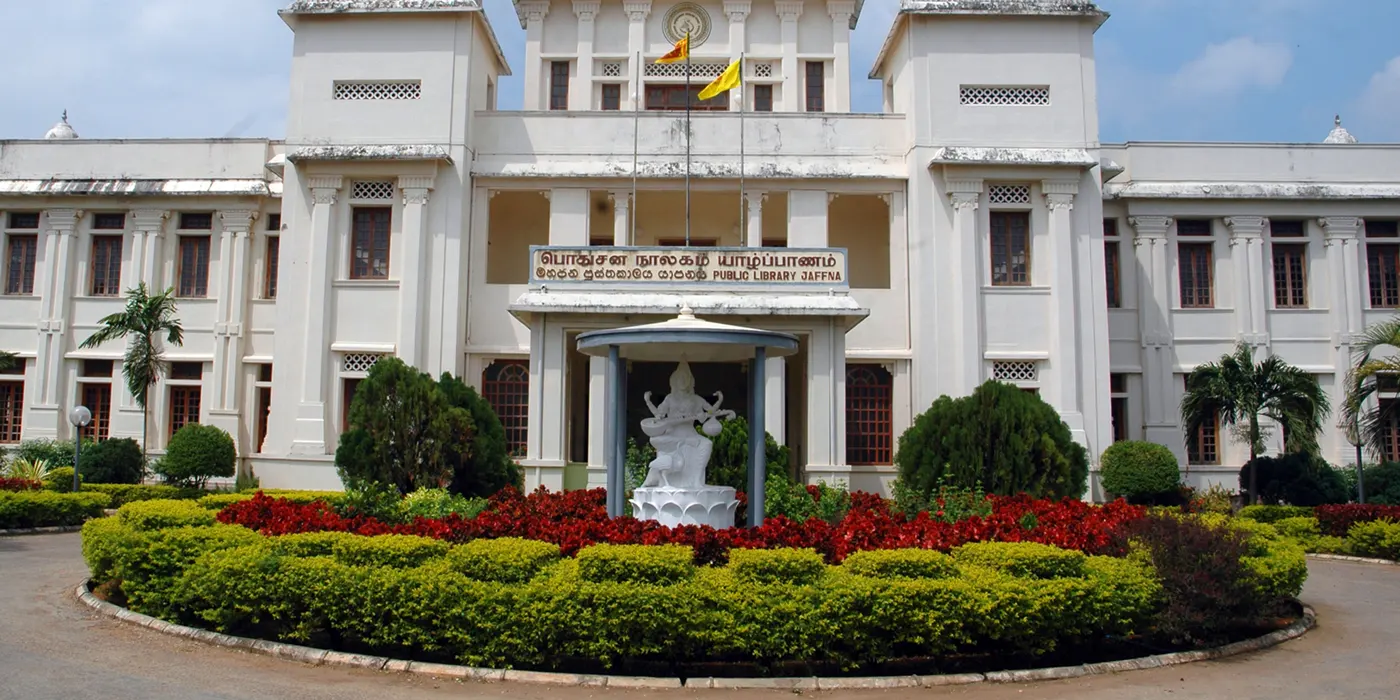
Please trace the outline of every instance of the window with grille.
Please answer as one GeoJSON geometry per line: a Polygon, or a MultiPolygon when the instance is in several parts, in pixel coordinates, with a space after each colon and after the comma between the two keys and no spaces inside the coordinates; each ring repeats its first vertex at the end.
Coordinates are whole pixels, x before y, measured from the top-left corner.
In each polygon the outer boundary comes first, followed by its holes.
{"type": "Polygon", "coordinates": [[[389,279],[389,247],[392,210],[388,207],[357,207],[353,211],[352,254],[350,279],[389,279]]]}
{"type": "Polygon", "coordinates": [[[825,72],[825,63],[816,61],[807,61],[806,66],[806,81],[805,85],[806,111],[811,112],[825,112],[825,90],[824,86],[825,72]]]}
{"type": "Polygon", "coordinates": [[[93,229],[98,230],[123,230],[125,227],[126,213],[98,213],[94,214],[93,225],[93,229]]]}
{"type": "Polygon", "coordinates": [[[394,182],[386,181],[370,180],[372,181],[356,181],[351,184],[351,199],[362,201],[393,201],[395,192],[394,182]]]}
{"type": "Polygon", "coordinates": [[[33,234],[20,235],[10,234],[7,238],[7,255],[5,293],[9,295],[33,295],[37,251],[37,235],[33,234]]]}
{"type": "Polygon", "coordinates": [[[177,385],[170,387],[170,416],[169,435],[173,436],[181,428],[189,424],[198,424],[200,416],[201,387],[177,385]]]}
{"type": "Polygon", "coordinates": [[[1106,240],[1104,245],[1105,259],[1105,268],[1107,295],[1107,308],[1121,308],[1122,304],[1121,283],[1121,266],[1120,255],[1121,245],[1118,240],[1106,240]]]}
{"type": "Polygon", "coordinates": [[[753,111],[758,112],[773,112],[773,85],[754,85],[753,111]]]}
{"type": "Polygon", "coordinates": [[[892,465],[894,440],[892,418],[893,394],[893,379],[890,373],[878,365],[856,364],[846,366],[846,463],[853,465],[892,465]]]}
{"type": "Polygon", "coordinates": [[[568,110],[568,100],[570,64],[568,61],[553,61],[550,65],[551,69],[550,86],[550,110],[568,110]]]}
{"type": "Polygon", "coordinates": [[[1179,264],[1180,300],[1182,308],[1213,308],[1213,245],[1209,243],[1178,243],[1179,264]]]}
{"type": "Polygon", "coordinates": [[[198,298],[207,297],[208,289],[209,262],[211,239],[207,236],[180,236],[179,241],[179,260],[177,296],[198,298]]]}
{"type": "Polygon", "coordinates": [[[342,432],[350,431],[350,418],[353,401],[359,386],[364,378],[343,378],[342,383],[341,428],[342,432]]]}
{"type": "Polygon", "coordinates": [[[257,402],[255,415],[256,420],[255,451],[260,453],[268,432],[272,387],[261,386],[256,389],[257,394],[256,398],[257,402]]]}
{"type": "Polygon", "coordinates": [[[527,360],[496,360],[484,370],[482,380],[482,394],[495,410],[506,432],[508,447],[512,456],[519,457],[526,455],[528,430],[529,368],[527,360]]]}
{"type": "Polygon", "coordinates": [[[621,85],[617,84],[605,84],[601,86],[601,109],[605,111],[615,111],[620,110],[621,94],[621,85]]]}
{"type": "Polygon", "coordinates": [[[275,299],[277,295],[280,252],[280,236],[268,236],[266,240],[265,261],[263,299],[275,299]]]}
{"type": "Polygon", "coordinates": [[[266,221],[266,230],[270,232],[279,232],[281,229],[281,215],[278,213],[268,214],[266,221]]]}
{"type": "Polygon", "coordinates": [[[416,100],[421,99],[421,80],[385,80],[383,81],[334,81],[333,86],[333,99],[340,101],[371,101],[416,100]]]}
{"type": "Polygon", "coordinates": [[[1177,232],[1179,236],[1188,237],[1208,237],[1213,235],[1211,219],[1183,219],[1177,221],[1177,232]]]}
{"type": "Polygon", "coordinates": [[[988,203],[994,205],[1030,205],[1030,186],[1022,184],[993,184],[988,187],[988,203]]]}
{"type": "Polygon", "coordinates": [[[1400,308],[1400,244],[1366,242],[1369,296],[1372,308],[1400,308]]]}
{"type": "Polygon", "coordinates": [[[202,380],[203,368],[203,363],[199,362],[173,362],[170,367],[170,378],[174,380],[197,381],[202,380]]]}
{"type": "Polygon", "coordinates": [[[1380,420],[1382,443],[1382,459],[1386,462],[1400,461],[1400,411],[1397,410],[1395,398],[1379,398],[1378,413],[1380,420]]]}
{"type": "Polygon", "coordinates": [[[122,235],[101,235],[92,237],[92,270],[90,292],[92,296],[116,296],[120,294],[120,281],[122,258],[122,235]]]}
{"type": "Polygon", "coordinates": [[[1280,238],[1300,238],[1306,236],[1304,222],[1299,220],[1270,220],[1269,227],[1271,237],[1280,238]]]}
{"type": "Polygon", "coordinates": [[[1110,400],[1112,431],[1113,442],[1124,441],[1128,439],[1128,403],[1126,375],[1114,373],[1110,375],[1110,400]]]}
{"type": "Polygon", "coordinates": [[[686,95],[690,95],[690,108],[694,111],[728,111],[730,102],[723,93],[708,100],[700,101],[698,95],[704,89],[704,85],[693,85],[688,88],[683,85],[646,86],[645,106],[647,110],[660,111],[680,111],[686,109],[686,95]]]}
{"type": "Polygon", "coordinates": [[[212,230],[213,224],[213,214],[208,212],[183,212],[179,214],[178,227],[181,230],[212,230]]]}
{"type": "Polygon", "coordinates": [[[114,362],[111,360],[83,360],[81,365],[80,376],[86,378],[109,378],[113,376],[114,368],[114,362]]]}
{"type": "Polygon", "coordinates": [[[24,391],[24,385],[22,381],[0,381],[0,443],[17,443],[21,441],[24,391]]]}
{"type": "Polygon", "coordinates": [[[35,230],[39,229],[40,214],[37,212],[9,212],[7,219],[7,228],[15,230],[35,230]]]}
{"type": "Polygon", "coordinates": [[[1029,212],[997,212],[990,213],[990,223],[991,277],[993,286],[1028,286],[1030,282],[1030,235],[1029,231],[1030,217],[1029,212]]]}
{"type": "Polygon", "coordinates": [[[1219,415],[1211,417],[1197,426],[1192,434],[1188,434],[1187,441],[1188,462],[1193,465],[1214,465],[1220,463],[1219,446],[1219,415]]]}
{"type": "Polygon", "coordinates": [[[108,440],[109,434],[111,411],[112,387],[110,383],[82,383],[81,403],[91,411],[92,421],[87,429],[85,437],[98,441],[108,440]]]}
{"type": "Polygon", "coordinates": [[[1400,237],[1400,221],[1392,220],[1368,220],[1364,222],[1366,237],[1381,238],[1395,238],[1400,237]]]}
{"type": "Polygon", "coordinates": [[[960,88],[960,104],[966,106],[1046,106],[1050,104],[1050,94],[1048,86],[1004,86],[964,85],[960,88]]]}
{"type": "Polygon", "coordinates": [[[994,361],[992,377],[995,381],[1010,383],[1038,382],[1038,363],[1034,361],[1018,360],[1008,360],[1006,361],[994,361]]]}
{"type": "Polygon", "coordinates": [[[1273,243],[1273,264],[1275,303],[1276,308],[1307,308],[1306,253],[1306,244],[1291,244],[1273,243]]]}

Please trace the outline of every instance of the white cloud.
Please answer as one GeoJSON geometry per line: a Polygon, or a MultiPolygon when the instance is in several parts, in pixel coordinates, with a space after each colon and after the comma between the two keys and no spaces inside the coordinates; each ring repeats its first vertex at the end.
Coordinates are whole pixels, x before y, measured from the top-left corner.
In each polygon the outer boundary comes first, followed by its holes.
{"type": "Polygon", "coordinates": [[[1400,126],[1397,126],[1397,115],[1400,115],[1400,55],[1389,61],[1383,68],[1372,76],[1357,102],[1358,120],[1362,127],[1357,137],[1366,141],[1389,140],[1400,139],[1400,126]]]}
{"type": "Polygon", "coordinates": [[[1261,43],[1248,36],[1235,38],[1222,43],[1209,45],[1199,56],[1182,66],[1170,79],[1170,88],[1178,94],[1208,97],[1230,97],[1252,87],[1274,87],[1282,82],[1292,64],[1292,52],[1286,45],[1275,43],[1261,43]]]}

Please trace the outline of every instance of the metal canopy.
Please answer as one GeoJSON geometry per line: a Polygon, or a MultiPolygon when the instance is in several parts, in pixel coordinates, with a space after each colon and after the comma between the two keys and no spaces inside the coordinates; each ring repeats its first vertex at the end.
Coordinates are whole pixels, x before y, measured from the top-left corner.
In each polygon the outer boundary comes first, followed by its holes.
{"type": "Polygon", "coordinates": [[[689,307],[682,307],[679,317],[658,323],[583,333],[578,338],[578,349],[585,355],[607,357],[611,346],[617,346],[620,358],[628,360],[673,362],[683,358],[693,362],[738,362],[752,360],[757,348],[766,348],[768,357],[782,357],[796,354],[799,340],[792,334],[717,323],[697,319],[689,307]]]}

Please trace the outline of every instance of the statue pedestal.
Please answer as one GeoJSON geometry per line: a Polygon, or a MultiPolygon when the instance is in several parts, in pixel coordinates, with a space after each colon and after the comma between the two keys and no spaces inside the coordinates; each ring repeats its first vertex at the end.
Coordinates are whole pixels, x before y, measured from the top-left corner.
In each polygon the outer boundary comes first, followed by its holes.
{"type": "Polygon", "coordinates": [[[680,525],[707,525],[717,529],[734,528],[738,502],[735,497],[735,488],[708,485],[697,488],[645,487],[635,489],[631,501],[634,517],[639,520],[655,520],[668,527],[680,525]]]}

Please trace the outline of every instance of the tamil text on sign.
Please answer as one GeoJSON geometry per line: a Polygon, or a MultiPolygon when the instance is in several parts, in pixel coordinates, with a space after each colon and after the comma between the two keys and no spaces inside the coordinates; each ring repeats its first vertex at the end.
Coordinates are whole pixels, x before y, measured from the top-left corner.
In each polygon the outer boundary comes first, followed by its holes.
{"type": "Polygon", "coordinates": [[[533,247],[531,253],[531,281],[537,284],[581,282],[597,283],[658,284],[815,285],[825,287],[844,287],[848,285],[846,253],[845,249],[627,247],[533,247]]]}

